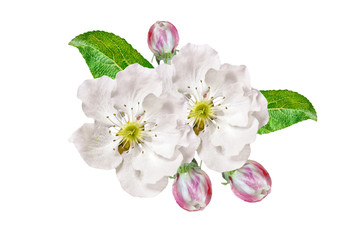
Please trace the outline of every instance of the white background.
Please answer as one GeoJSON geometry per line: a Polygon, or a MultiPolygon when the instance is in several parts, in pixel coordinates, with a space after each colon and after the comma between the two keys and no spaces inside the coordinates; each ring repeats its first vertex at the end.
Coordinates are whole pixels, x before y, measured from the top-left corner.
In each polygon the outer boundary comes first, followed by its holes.
{"type": "Polygon", "coordinates": [[[1,73],[0,98],[1,121],[0,128],[1,143],[0,172],[0,239],[239,239],[359,239],[360,191],[359,123],[360,117],[358,86],[360,79],[360,9],[356,1],[213,1],[96,1],[3,1],[0,5],[1,43],[0,62],[1,73]],[[271,175],[273,182],[272,193],[260,203],[249,204],[235,197],[228,186],[223,186],[221,175],[204,168],[212,179],[214,196],[205,211],[189,213],[178,207],[171,194],[171,184],[157,197],[150,199],[133,198],[122,190],[114,172],[94,169],[87,166],[68,139],[74,130],[90,120],[85,117],[81,109],[81,103],[76,97],[77,87],[86,79],[91,78],[91,74],[77,49],[66,44],[77,35],[90,30],[106,30],[122,36],[150,61],[152,56],[147,47],[146,38],[149,27],[157,20],[170,20],[178,29],[180,36],[180,47],[188,42],[208,44],[218,51],[223,63],[246,64],[249,68],[253,86],[259,89],[288,89],[297,91],[310,99],[318,113],[318,123],[309,120],[272,134],[258,136],[252,147],[251,158],[263,164],[271,175]]]}

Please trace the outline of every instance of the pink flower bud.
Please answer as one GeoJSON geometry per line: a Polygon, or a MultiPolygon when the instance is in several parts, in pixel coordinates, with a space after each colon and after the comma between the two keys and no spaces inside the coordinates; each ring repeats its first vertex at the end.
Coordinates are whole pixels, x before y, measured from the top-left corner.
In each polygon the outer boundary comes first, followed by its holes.
{"type": "Polygon", "coordinates": [[[159,64],[160,60],[162,60],[167,64],[171,59],[176,53],[176,48],[179,42],[179,36],[177,30],[174,25],[169,22],[165,21],[158,21],[153,24],[149,30],[148,35],[148,45],[150,49],[154,54],[159,64]]]}
{"type": "Polygon", "coordinates": [[[183,164],[179,169],[174,182],[172,191],[176,201],[180,207],[188,211],[196,211],[203,210],[209,203],[211,199],[212,195],[212,189],[211,182],[207,174],[202,170],[198,166],[195,160],[188,164],[183,164]]]}
{"type": "Polygon", "coordinates": [[[241,199],[248,202],[256,202],[260,201],[268,195],[271,191],[271,187],[272,183],[269,175],[265,168],[260,164],[255,161],[249,160],[244,166],[239,169],[232,171],[223,173],[223,177],[231,184],[231,188],[235,195],[241,199]]]}

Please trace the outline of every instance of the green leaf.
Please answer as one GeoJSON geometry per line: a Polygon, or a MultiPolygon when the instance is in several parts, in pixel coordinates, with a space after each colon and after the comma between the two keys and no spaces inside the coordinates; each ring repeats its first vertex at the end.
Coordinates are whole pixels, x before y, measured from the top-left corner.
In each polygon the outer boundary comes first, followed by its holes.
{"type": "Polygon", "coordinates": [[[79,35],[70,41],[69,45],[77,47],[85,60],[94,78],[100,77],[104,75],[114,78],[118,72],[125,69],[129,65],[136,63],[148,68],[153,68],[153,66],[136,50],[124,39],[112,33],[101,31],[91,31],[79,35]]]}
{"type": "Polygon", "coordinates": [[[264,134],[269,133],[286,128],[294,124],[305,120],[310,119],[317,121],[317,115],[315,110],[312,104],[307,98],[300,94],[292,91],[286,90],[263,90],[260,92],[264,95],[268,102],[269,120],[266,125],[259,129],[258,134],[264,134]]]}

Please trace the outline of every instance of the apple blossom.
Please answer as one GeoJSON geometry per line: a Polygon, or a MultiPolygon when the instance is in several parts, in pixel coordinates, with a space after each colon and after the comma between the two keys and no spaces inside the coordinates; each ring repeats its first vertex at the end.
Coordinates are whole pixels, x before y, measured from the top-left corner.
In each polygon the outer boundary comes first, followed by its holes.
{"type": "Polygon", "coordinates": [[[145,68],[136,63],[117,73],[115,80],[105,76],[97,79],[87,80],[79,87],[78,96],[83,102],[83,111],[89,117],[95,119],[94,123],[85,124],[73,134],[72,140],[85,162],[92,167],[104,169],[116,169],[117,176],[124,190],[134,196],[147,197],[154,196],[167,186],[168,176],[174,175],[180,165],[185,162],[190,162],[195,153],[196,137],[192,132],[191,128],[185,125],[183,118],[186,114],[186,102],[182,99],[163,91],[163,85],[157,70],[145,68]]]}
{"type": "Polygon", "coordinates": [[[238,66],[234,65],[226,64],[221,65],[217,52],[206,45],[200,45],[186,44],[174,58],[170,69],[166,64],[159,65],[158,68],[163,69],[167,69],[167,74],[164,79],[168,87],[175,90],[187,100],[187,121],[201,140],[201,144],[197,150],[200,158],[204,161],[208,168],[220,172],[228,171],[239,168],[245,163],[250,154],[250,144],[255,141],[256,136],[258,129],[267,123],[268,119],[267,102],[264,96],[257,90],[251,87],[248,72],[246,67],[242,65],[238,66]]]}

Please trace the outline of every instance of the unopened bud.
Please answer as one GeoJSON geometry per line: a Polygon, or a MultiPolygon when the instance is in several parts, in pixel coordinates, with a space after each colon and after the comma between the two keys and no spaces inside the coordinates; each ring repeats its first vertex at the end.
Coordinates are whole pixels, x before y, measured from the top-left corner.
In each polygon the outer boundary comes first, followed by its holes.
{"type": "Polygon", "coordinates": [[[166,63],[170,63],[171,59],[176,53],[176,48],[179,42],[179,36],[177,30],[174,25],[169,22],[165,21],[158,21],[152,25],[149,30],[148,35],[148,45],[150,49],[154,54],[158,63],[162,60],[166,63]]]}
{"type": "Polygon", "coordinates": [[[231,188],[235,195],[241,199],[248,202],[256,202],[260,201],[268,195],[271,191],[271,187],[272,183],[269,174],[263,166],[255,161],[248,160],[244,166],[239,169],[223,173],[224,178],[227,182],[231,184],[231,188]]]}
{"type": "Polygon", "coordinates": [[[209,203],[211,199],[212,195],[212,187],[211,182],[207,174],[202,170],[198,166],[195,160],[188,164],[184,164],[179,168],[178,172],[175,176],[175,180],[173,184],[173,190],[172,188],[173,195],[176,201],[180,207],[188,211],[196,211],[203,210],[209,203]]]}

